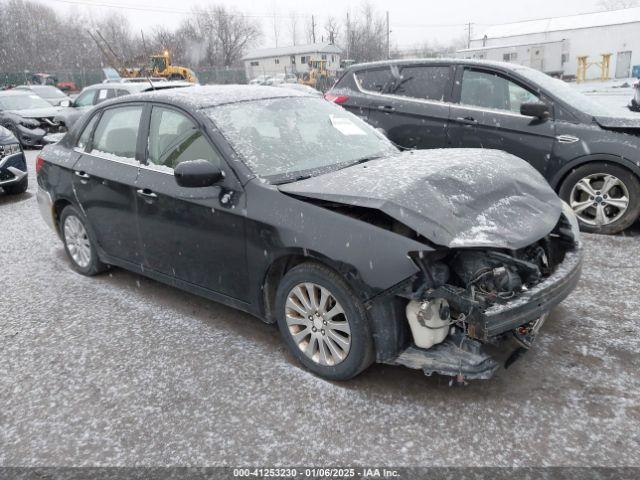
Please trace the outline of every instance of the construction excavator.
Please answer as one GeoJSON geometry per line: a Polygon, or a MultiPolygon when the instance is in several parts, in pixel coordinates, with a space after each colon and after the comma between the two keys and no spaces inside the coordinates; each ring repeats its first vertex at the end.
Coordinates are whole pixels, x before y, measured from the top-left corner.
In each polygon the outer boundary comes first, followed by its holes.
{"type": "Polygon", "coordinates": [[[186,67],[172,65],[169,51],[165,49],[161,54],[157,54],[151,55],[147,64],[140,67],[133,67],[125,66],[124,63],[118,56],[108,42],[100,32],[96,30],[95,32],[87,31],[96,44],[107,62],[123,78],[132,78],[159,77],[174,81],[179,80],[185,81],[193,83],[198,83],[198,79],[195,73],[190,69],[186,67]]]}

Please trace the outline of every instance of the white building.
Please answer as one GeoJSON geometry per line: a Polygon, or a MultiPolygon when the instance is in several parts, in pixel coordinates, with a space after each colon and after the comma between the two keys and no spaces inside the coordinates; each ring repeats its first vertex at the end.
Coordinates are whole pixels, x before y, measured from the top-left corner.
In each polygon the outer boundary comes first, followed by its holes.
{"type": "MultiPolygon", "coordinates": [[[[566,77],[575,77],[577,73],[579,56],[588,56],[588,62],[600,62],[603,54],[611,54],[610,77],[625,78],[632,76],[632,67],[640,64],[640,7],[620,10],[528,21],[499,25],[488,28],[480,37],[472,40],[470,48],[458,51],[456,56],[463,58],[471,58],[513,62],[535,68],[550,74],[566,77]]],[[[596,66],[591,66],[587,73],[587,79],[595,79],[600,77],[600,69],[596,66]]]]}
{"type": "Polygon", "coordinates": [[[315,43],[317,44],[300,45],[256,50],[248,53],[243,59],[248,79],[252,79],[260,75],[267,75],[271,76],[281,73],[287,73],[302,74],[309,71],[309,64],[313,61],[326,61],[325,68],[331,73],[335,73],[340,67],[341,48],[327,43],[315,43]]]}

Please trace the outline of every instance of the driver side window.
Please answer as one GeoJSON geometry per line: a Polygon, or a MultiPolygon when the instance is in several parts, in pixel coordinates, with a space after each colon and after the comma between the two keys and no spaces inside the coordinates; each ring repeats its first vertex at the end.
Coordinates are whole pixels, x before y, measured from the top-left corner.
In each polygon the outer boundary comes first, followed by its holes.
{"type": "Polygon", "coordinates": [[[509,111],[515,113],[520,113],[520,108],[523,103],[538,102],[540,101],[539,97],[535,94],[515,83],[503,77],[493,73],[477,71],[466,69],[463,74],[460,104],[492,109],[509,111]]]}
{"type": "Polygon", "coordinates": [[[91,90],[85,92],[80,95],[75,99],[74,104],[76,107],[80,107],[93,106],[96,93],[96,90],[91,90]]]}
{"type": "Polygon", "coordinates": [[[172,109],[160,107],[153,107],[151,117],[148,146],[148,163],[173,170],[182,161],[205,159],[217,166],[221,167],[221,160],[218,154],[209,143],[203,134],[190,118],[172,109]]]}

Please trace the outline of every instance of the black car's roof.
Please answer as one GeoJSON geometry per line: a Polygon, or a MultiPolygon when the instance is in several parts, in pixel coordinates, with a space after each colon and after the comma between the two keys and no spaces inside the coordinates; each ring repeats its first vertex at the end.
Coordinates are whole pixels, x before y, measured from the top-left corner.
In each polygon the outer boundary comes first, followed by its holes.
{"type": "Polygon", "coordinates": [[[159,90],[130,95],[108,102],[112,104],[144,100],[143,101],[154,100],[173,104],[196,110],[224,104],[273,98],[296,97],[311,97],[307,93],[290,89],[267,86],[233,85],[213,85],[209,86],[197,86],[173,89],[159,90]]]}
{"type": "Polygon", "coordinates": [[[469,65],[485,66],[514,71],[514,70],[528,68],[523,66],[505,62],[472,59],[452,58],[415,58],[411,59],[401,59],[380,61],[356,64],[349,67],[348,71],[356,71],[376,67],[380,67],[392,65],[408,65],[443,64],[452,64],[456,65],[460,64],[469,65]]]}

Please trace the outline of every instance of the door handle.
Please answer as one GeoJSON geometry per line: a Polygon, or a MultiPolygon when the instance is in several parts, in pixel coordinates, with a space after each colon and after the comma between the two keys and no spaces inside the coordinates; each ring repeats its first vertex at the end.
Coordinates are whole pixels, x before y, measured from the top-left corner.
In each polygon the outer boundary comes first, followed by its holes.
{"type": "Polygon", "coordinates": [[[138,189],[137,192],[138,195],[146,198],[153,199],[157,198],[157,194],[153,193],[151,190],[147,189],[138,189]]]}
{"type": "Polygon", "coordinates": [[[75,175],[83,179],[89,179],[90,177],[90,175],[89,175],[83,171],[74,171],[75,175]]]}
{"type": "Polygon", "coordinates": [[[478,125],[478,121],[472,117],[459,117],[455,120],[459,123],[461,123],[467,125],[478,125]]]}
{"type": "Polygon", "coordinates": [[[396,110],[395,107],[388,105],[381,105],[376,108],[380,111],[389,112],[393,112],[396,110]]]}

